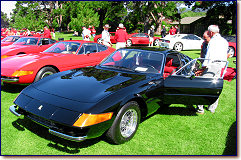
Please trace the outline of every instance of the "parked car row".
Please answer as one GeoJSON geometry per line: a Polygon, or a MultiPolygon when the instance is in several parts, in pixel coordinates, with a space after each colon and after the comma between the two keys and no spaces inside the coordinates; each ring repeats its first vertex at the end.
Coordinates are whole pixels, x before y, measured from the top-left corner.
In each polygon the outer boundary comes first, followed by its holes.
{"type": "MultiPolygon", "coordinates": [[[[130,47],[130,46],[140,44],[145,45],[149,43],[148,35],[141,32],[129,35],[129,47],[116,50],[113,48],[100,44],[97,35],[96,42],[78,40],[58,41],[39,37],[23,37],[19,39],[11,45],[1,47],[1,84],[30,84],[18,96],[14,101],[14,105],[10,106],[10,111],[18,117],[24,116],[39,124],[48,128],[50,134],[66,139],[79,142],[84,140],[98,137],[104,134],[115,144],[121,144],[126,142],[133,138],[137,130],[142,118],[149,116],[161,107],[172,104],[173,102],[181,104],[211,104],[216,101],[222,90],[223,84],[223,75],[219,78],[209,77],[195,76],[195,72],[200,66],[199,59],[193,59],[183,54],[171,49],[158,48],[152,47],[130,47]]],[[[168,47],[173,46],[178,42],[182,43],[182,50],[190,48],[187,41],[194,36],[186,35],[189,37],[182,39],[186,36],[181,35],[176,38],[182,40],[174,43],[171,37],[168,47]]],[[[155,45],[159,45],[160,39],[155,37],[155,45]]]]}

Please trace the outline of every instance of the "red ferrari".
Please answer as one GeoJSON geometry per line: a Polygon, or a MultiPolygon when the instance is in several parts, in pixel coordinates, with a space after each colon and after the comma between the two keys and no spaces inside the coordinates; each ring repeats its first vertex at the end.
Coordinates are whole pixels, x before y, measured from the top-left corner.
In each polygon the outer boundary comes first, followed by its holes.
{"type": "Polygon", "coordinates": [[[234,57],[235,56],[236,58],[236,36],[224,36],[224,37],[228,42],[229,44],[228,53],[230,56],[228,57],[234,57]]]}
{"type": "MultiPolygon", "coordinates": [[[[149,43],[149,38],[148,34],[144,33],[135,33],[127,35],[129,36],[129,37],[127,41],[127,46],[138,45],[148,45],[149,43]]],[[[154,43],[152,43],[156,46],[159,46],[159,42],[160,38],[158,37],[153,37],[154,41],[154,43]]]]}
{"type": "Polygon", "coordinates": [[[28,84],[39,80],[49,75],[59,72],[67,70],[89,66],[94,66],[98,64],[106,57],[116,49],[107,46],[89,41],[75,40],[71,40],[67,41],[58,42],[43,52],[30,54],[18,55],[12,56],[1,60],[1,83],[24,84],[28,84]]]}
{"type": "MultiPolygon", "coordinates": [[[[102,34],[98,35],[96,35],[94,39],[94,42],[101,43],[102,43],[102,34]]],[[[110,34],[110,40],[112,44],[116,43],[115,38],[114,40],[115,32],[109,32],[110,34]]]]}
{"type": "Polygon", "coordinates": [[[50,39],[46,38],[38,37],[27,36],[29,37],[24,37],[19,39],[11,45],[7,46],[5,46],[1,47],[1,59],[11,56],[21,54],[37,53],[41,52],[45,50],[51,46],[57,41],[55,40],[50,39]]]}
{"type": "Polygon", "coordinates": [[[7,46],[12,44],[18,40],[18,39],[26,36],[21,35],[12,35],[14,36],[9,36],[5,38],[2,40],[1,41],[1,48],[3,46],[7,46]]]}

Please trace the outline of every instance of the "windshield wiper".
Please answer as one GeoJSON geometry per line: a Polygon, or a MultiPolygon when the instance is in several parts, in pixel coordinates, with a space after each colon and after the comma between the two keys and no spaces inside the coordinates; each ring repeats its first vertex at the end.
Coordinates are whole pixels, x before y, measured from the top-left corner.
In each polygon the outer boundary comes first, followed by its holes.
{"type": "Polygon", "coordinates": [[[131,69],[127,67],[120,66],[110,65],[100,65],[103,66],[101,67],[106,66],[119,69],[130,71],[134,72],[138,72],[135,70],[131,69]]]}

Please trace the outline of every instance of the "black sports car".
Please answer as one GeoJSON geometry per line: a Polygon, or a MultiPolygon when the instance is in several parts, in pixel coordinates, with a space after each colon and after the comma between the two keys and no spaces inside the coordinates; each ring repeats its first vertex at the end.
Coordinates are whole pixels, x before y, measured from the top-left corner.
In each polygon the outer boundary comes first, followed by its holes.
{"type": "Polygon", "coordinates": [[[154,48],[123,48],[114,52],[108,57],[98,66],[75,69],[58,73],[47,77],[25,88],[14,101],[15,105],[10,107],[10,111],[17,116],[23,115],[40,124],[48,128],[50,133],[69,140],[78,141],[97,137],[105,133],[108,138],[113,142],[117,144],[123,143],[129,140],[133,137],[137,130],[141,117],[145,117],[153,113],[160,107],[165,104],[211,104],[217,99],[221,92],[223,87],[223,78],[195,76],[194,72],[200,65],[197,59],[194,60],[178,52],[164,49],[154,48]]]}

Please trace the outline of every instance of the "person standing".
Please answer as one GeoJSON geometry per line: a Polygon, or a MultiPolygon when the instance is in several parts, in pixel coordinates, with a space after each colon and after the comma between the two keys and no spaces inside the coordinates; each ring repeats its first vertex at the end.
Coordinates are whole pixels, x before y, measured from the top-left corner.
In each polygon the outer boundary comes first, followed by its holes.
{"type": "Polygon", "coordinates": [[[128,38],[128,35],[123,24],[121,22],[118,27],[120,29],[117,29],[115,35],[114,39],[116,40],[116,49],[122,48],[126,47],[126,42],[128,38]]]}
{"type": "Polygon", "coordinates": [[[178,25],[175,26],[176,32],[174,33],[179,34],[180,33],[180,29],[179,29],[178,25]]]}
{"type": "Polygon", "coordinates": [[[85,41],[90,41],[91,33],[92,32],[88,29],[85,28],[87,27],[83,27],[83,29],[82,33],[85,41]]]}
{"type": "Polygon", "coordinates": [[[169,31],[170,36],[171,35],[175,35],[175,32],[174,27],[173,25],[169,31]]]}
{"type": "Polygon", "coordinates": [[[92,26],[91,33],[91,34],[93,37],[94,39],[96,35],[96,31],[94,26],[92,26]]]}
{"type": "Polygon", "coordinates": [[[150,29],[149,31],[148,29],[149,43],[149,47],[153,47],[153,42],[154,38],[153,40],[154,34],[154,28],[156,28],[152,25],[150,29]]]}
{"type": "MultiPolygon", "coordinates": [[[[44,29],[43,37],[46,38],[50,38],[51,39],[52,38],[51,33],[47,26],[45,26],[44,29]]],[[[28,29],[27,28],[27,30],[28,30],[28,29]]]]}
{"type": "MultiPolygon", "coordinates": [[[[205,59],[202,65],[202,70],[197,74],[202,74],[203,77],[220,77],[221,75],[222,68],[224,68],[226,64],[225,62],[221,62],[223,61],[227,61],[227,58],[228,44],[227,40],[222,37],[221,36],[219,33],[219,27],[216,25],[211,25],[208,27],[208,31],[207,35],[211,38],[208,44],[207,48],[207,52],[205,58],[205,59]]],[[[213,104],[208,106],[208,110],[213,113],[214,113],[218,105],[219,97],[213,104]]],[[[203,106],[204,105],[198,105],[197,112],[202,114],[204,113],[203,106]]]]}
{"type": "Polygon", "coordinates": [[[211,39],[211,37],[209,37],[208,32],[208,30],[206,30],[203,35],[204,42],[202,44],[201,49],[200,58],[205,58],[205,57],[207,53],[207,48],[208,44],[211,39]]]}
{"type": "Polygon", "coordinates": [[[161,37],[164,38],[166,34],[166,29],[164,24],[163,27],[161,31],[161,37]]]}
{"type": "Polygon", "coordinates": [[[102,32],[102,43],[105,45],[110,47],[111,45],[112,47],[112,44],[110,40],[110,33],[108,32],[109,28],[112,28],[108,25],[110,24],[105,24],[104,28],[103,26],[104,30],[102,32]]]}

